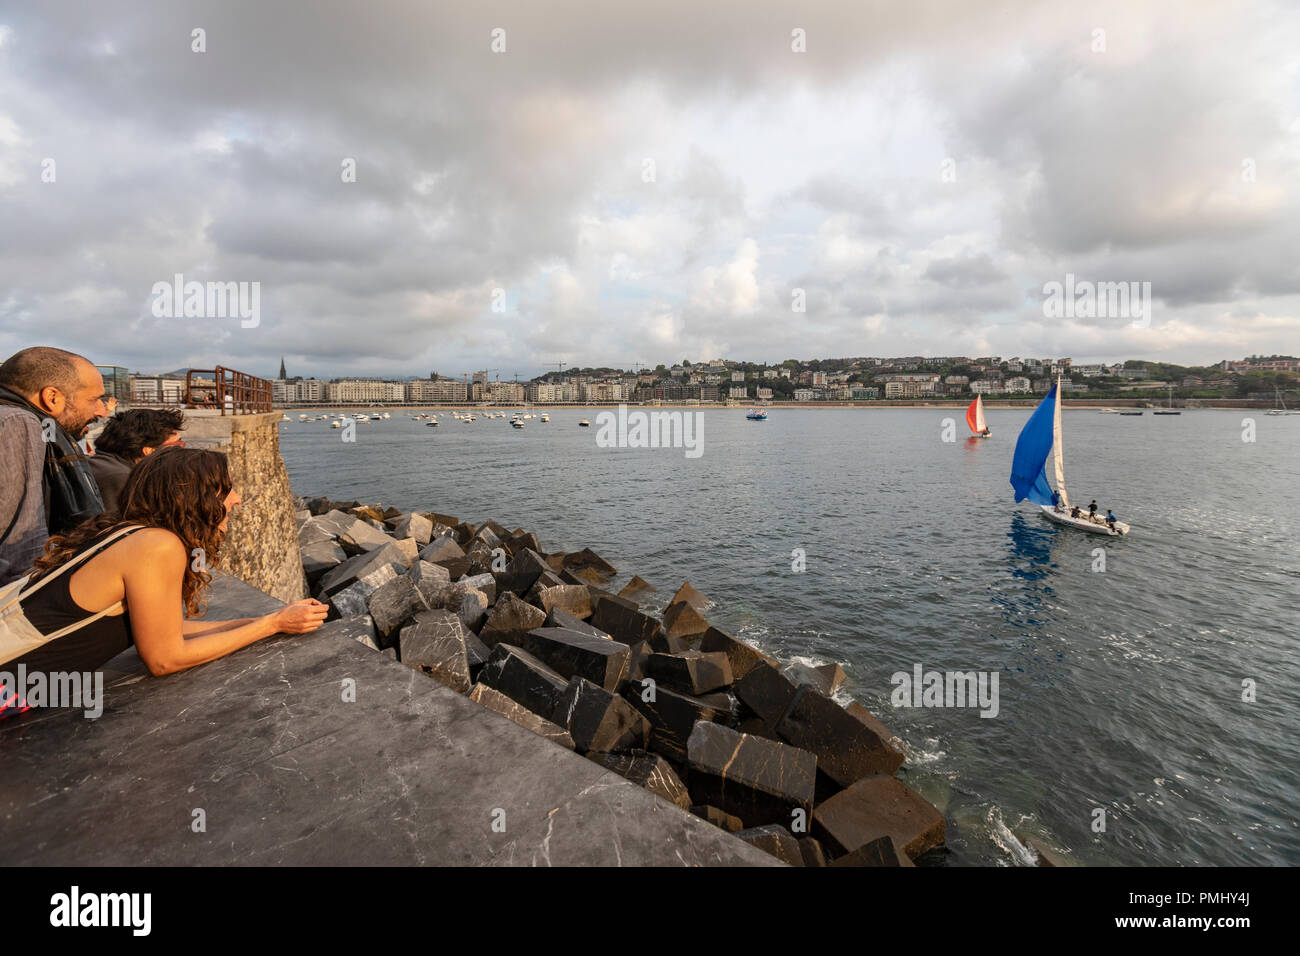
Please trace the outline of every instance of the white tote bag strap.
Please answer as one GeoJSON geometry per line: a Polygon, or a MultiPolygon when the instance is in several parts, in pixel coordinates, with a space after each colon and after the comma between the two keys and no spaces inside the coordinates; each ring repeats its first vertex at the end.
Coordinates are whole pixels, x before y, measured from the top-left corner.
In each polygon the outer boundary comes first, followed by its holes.
{"type": "MultiPolygon", "coordinates": [[[[14,603],[19,603],[66,571],[87,560],[115,541],[127,534],[145,527],[141,525],[131,525],[114,532],[94,547],[83,551],[17,595],[14,603]]],[[[83,622],[62,629],[49,639],[60,636],[72,629],[87,624],[120,606],[120,602],[83,622]]]]}

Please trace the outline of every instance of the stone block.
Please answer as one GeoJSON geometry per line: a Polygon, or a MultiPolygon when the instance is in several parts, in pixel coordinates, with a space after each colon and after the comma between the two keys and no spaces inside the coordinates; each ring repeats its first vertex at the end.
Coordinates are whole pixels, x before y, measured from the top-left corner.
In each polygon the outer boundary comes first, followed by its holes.
{"type": "Polygon", "coordinates": [[[326,573],[346,560],[346,553],[332,538],[302,546],[300,550],[304,572],[309,589],[314,589],[326,573]]]}
{"type": "Polygon", "coordinates": [[[403,562],[408,568],[418,561],[419,547],[414,538],[407,538],[395,539],[395,544],[403,556],[403,562]]]}
{"type": "Polygon", "coordinates": [[[615,641],[561,628],[537,628],[527,632],[518,645],[566,678],[581,676],[612,692],[618,688],[625,675],[631,651],[627,646],[615,641]]]}
{"type": "Polygon", "coordinates": [[[770,728],[775,729],[793,701],[798,689],[775,668],[765,662],[760,662],[749,670],[745,677],[736,683],[733,688],[736,695],[747,707],[761,718],[770,728]]]}
{"type": "Polygon", "coordinates": [[[651,727],[645,717],[621,697],[580,676],[572,676],[552,715],[553,722],[567,730],[579,752],[621,752],[647,748],[651,727]]]}
{"type": "Polygon", "coordinates": [[[310,518],[298,526],[298,539],[300,548],[305,547],[314,543],[325,542],[335,543],[336,536],[321,523],[320,519],[310,518]]]}
{"type": "Polygon", "coordinates": [[[717,652],[707,654],[696,651],[686,651],[677,654],[653,653],[646,662],[646,674],[663,685],[696,696],[730,685],[733,680],[728,659],[724,653],[717,652]]]}
{"type": "Polygon", "coordinates": [[[630,645],[652,639],[660,630],[659,622],[649,616],[611,600],[602,599],[596,605],[592,615],[589,619],[591,625],[607,633],[615,640],[630,645]]]}
{"type": "Polygon", "coordinates": [[[373,585],[372,591],[406,569],[402,552],[390,541],[387,546],[350,557],[325,573],[319,581],[320,591],[328,595],[360,581],[373,585]]]}
{"type": "Polygon", "coordinates": [[[543,625],[548,617],[539,609],[517,597],[512,591],[505,591],[497,601],[479,633],[484,643],[490,647],[494,646],[498,643],[518,644],[527,632],[543,625]]]}
{"type": "Polygon", "coordinates": [[[696,802],[711,804],[739,817],[752,827],[770,823],[789,824],[796,809],[811,812],[815,790],[816,758],[813,754],[785,744],[743,734],[716,723],[699,721],[688,738],[687,753],[690,791],[696,802]]]}
{"type": "Polygon", "coordinates": [[[819,769],[841,787],[848,787],[862,778],[879,773],[893,775],[903,763],[904,756],[861,721],[812,687],[805,686],[799,688],[789,708],[775,727],[776,735],[789,744],[816,754],[819,769]]]}
{"type": "Polygon", "coordinates": [[[635,754],[591,753],[588,758],[654,793],[683,809],[688,809],[691,804],[689,792],[670,764],[658,755],[643,752],[635,754]]]}
{"type": "Polygon", "coordinates": [[[946,820],[932,805],[891,776],[882,774],[864,778],[817,806],[812,816],[814,835],[837,854],[849,854],[866,844],[883,836],[893,837],[912,860],[929,850],[942,845],[946,834],[946,820]]]}
{"type": "Polygon", "coordinates": [[[419,612],[428,610],[429,606],[414,583],[408,575],[398,575],[375,591],[368,600],[367,607],[372,618],[382,646],[389,646],[392,642],[391,637],[400,627],[419,612]]]}
{"type": "Polygon", "coordinates": [[[781,673],[797,686],[808,686],[829,697],[844,683],[846,676],[842,668],[836,663],[814,666],[799,662],[792,662],[781,668],[781,673]]]}
{"type": "Polygon", "coordinates": [[[458,617],[450,611],[440,609],[422,612],[414,623],[401,629],[399,641],[402,663],[427,674],[447,686],[463,694],[470,693],[472,683],[467,651],[466,633],[458,617]]]}
{"type": "Polygon", "coordinates": [[[743,821],[733,815],[729,814],[714,806],[698,804],[690,807],[690,812],[729,832],[735,833],[745,828],[743,821]]]}
{"type": "Polygon", "coordinates": [[[826,867],[828,863],[823,849],[819,841],[811,837],[803,837],[798,840],[799,847],[805,867],[826,867]]]}
{"type": "Polygon", "coordinates": [[[451,583],[449,573],[446,568],[418,558],[410,567],[407,573],[430,607],[436,607],[440,599],[436,596],[451,583]]]}
{"type": "Polygon", "coordinates": [[[340,635],[355,640],[364,646],[376,651],[380,650],[376,639],[377,637],[372,619],[365,614],[350,616],[334,621],[328,622],[319,629],[315,634],[325,634],[340,635]]]}
{"type": "Polygon", "coordinates": [[[766,825],[743,830],[736,833],[737,838],[764,851],[790,866],[803,866],[804,862],[799,843],[786,827],[779,824],[766,825]]]}
{"type": "Polygon", "coordinates": [[[699,649],[705,652],[725,652],[730,660],[734,679],[738,681],[744,678],[754,666],[760,662],[766,663],[774,668],[779,668],[779,662],[750,645],[715,627],[709,627],[701,638],[699,649]]]}
{"type": "Polygon", "coordinates": [[[671,636],[678,637],[689,637],[695,635],[701,635],[709,629],[709,624],[698,611],[685,601],[681,601],[669,606],[663,617],[663,626],[666,633],[671,636]]]}
{"type": "Polygon", "coordinates": [[[483,573],[461,578],[457,583],[480,591],[486,596],[489,607],[495,603],[497,592],[497,585],[494,576],[490,573],[483,573]]]}
{"type": "Polygon", "coordinates": [[[588,619],[592,612],[589,592],[584,585],[560,585],[541,589],[537,592],[537,604],[548,613],[554,608],[558,607],[580,619],[588,619]]]}
{"type": "Polygon", "coordinates": [[[553,606],[546,615],[545,622],[545,627],[557,627],[580,632],[609,640],[610,635],[571,614],[560,606],[553,606]]]}
{"type": "Polygon", "coordinates": [[[352,585],[325,597],[324,601],[330,606],[334,614],[340,619],[346,619],[362,615],[368,615],[368,599],[376,589],[364,582],[354,582],[352,585]]]}
{"type": "Polygon", "coordinates": [[[618,593],[619,597],[638,602],[649,594],[656,593],[657,589],[640,577],[635,575],[618,593]]]}
{"type": "Polygon", "coordinates": [[[913,861],[892,836],[881,836],[862,845],[851,853],[839,857],[830,865],[836,867],[915,867],[913,861]]]}
{"type": "Polygon", "coordinates": [[[686,763],[688,741],[697,723],[701,721],[712,721],[717,715],[716,710],[692,696],[676,692],[671,689],[638,681],[626,681],[620,688],[621,695],[650,721],[651,731],[650,749],[657,751],[682,764],[686,763]]]}
{"type": "Polygon", "coordinates": [[[350,553],[358,553],[375,550],[391,543],[393,539],[383,531],[361,520],[357,520],[338,539],[341,546],[350,553]]]}
{"type": "Polygon", "coordinates": [[[493,649],[479,676],[481,682],[504,694],[542,718],[552,720],[557,704],[567,687],[567,680],[523,649],[509,644],[499,643],[493,649]]]}
{"type": "Polygon", "coordinates": [[[702,614],[712,603],[708,598],[685,581],[668,603],[669,607],[683,601],[702,614]]]}
{"type": "Polygon", "coordinates": [[[597,571],[603,576],[608,578],[617,574],[617,569],[589,548],[585,548],[580,552],[571,553],[564,556],[562,566],[570,569],[581,568],[587,568],[597,571]]]}
{"type": "Polygon", "coordinates": [[[419,552],[419,559],[436,564],[444,564],[465,557],[465,552],[455,540],[449,537],[442,537],[434,540],[419,552]]]}
{"type": "Polygon", "coordinates": [[[475,701],[531,731],[536,734],[571,750],[575,749],[573,741],[567,731],[555,724],[535,714],[507,696],[482,683],[476,683],[470,691],[470,699],[475,701]]]}

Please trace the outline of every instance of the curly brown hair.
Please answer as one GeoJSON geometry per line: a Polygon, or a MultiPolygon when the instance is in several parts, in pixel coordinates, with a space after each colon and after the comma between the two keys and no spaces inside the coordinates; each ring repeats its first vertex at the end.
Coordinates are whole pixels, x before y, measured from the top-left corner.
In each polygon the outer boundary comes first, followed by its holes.
{"type": "Polygon", "coordinates": [[[212,579],[206,569],[218,566],[223,533],[218,527],[227,515],[223,502],[233,488],[226,455],[215,451],[174,447],[160,449],[134,465],[119,498],[119,510],[88,519],[66,534],[52,537],[47,543],[44,555],[34,563],[33,582],[45,573],[59,567],[83,547],[112,528],[127,523],[168,530],[179,537],[188,554],[204,557],[187,563],[182,586],[182,597],[189,616],[203,613],[202,594],[212,579]]]}

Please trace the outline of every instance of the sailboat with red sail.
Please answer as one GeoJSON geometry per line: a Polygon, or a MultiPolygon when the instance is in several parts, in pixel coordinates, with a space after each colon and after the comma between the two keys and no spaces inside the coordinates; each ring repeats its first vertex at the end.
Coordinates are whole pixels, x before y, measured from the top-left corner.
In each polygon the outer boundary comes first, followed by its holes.
{"type": "Polygon", "coordinates": [[[969,405],[966,414],[966,421],[973,434],[978,437],[988,438],[991,432],[986,423],[982,399],[982,395],[977,395],[976,399],[969,405]]]}

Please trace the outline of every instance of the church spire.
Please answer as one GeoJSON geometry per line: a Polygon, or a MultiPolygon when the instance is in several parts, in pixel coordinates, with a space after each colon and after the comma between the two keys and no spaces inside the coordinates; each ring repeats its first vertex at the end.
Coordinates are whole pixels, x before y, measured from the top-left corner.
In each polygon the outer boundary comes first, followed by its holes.
{"type": "Polygon", "coordinates": [[[286,369],[283,356],[282,356],[280,365],[279,376],[280,379],[283,380],[287,379],[286,369]]]}

